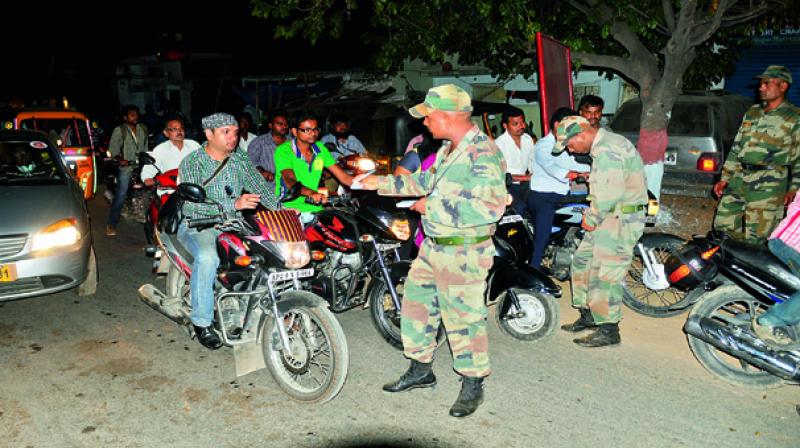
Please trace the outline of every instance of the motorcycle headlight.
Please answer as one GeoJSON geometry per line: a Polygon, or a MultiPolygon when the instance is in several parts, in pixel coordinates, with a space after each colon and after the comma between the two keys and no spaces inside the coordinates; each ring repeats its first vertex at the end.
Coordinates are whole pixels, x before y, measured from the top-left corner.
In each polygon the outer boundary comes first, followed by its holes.
{"type": "Polygon", "coordinates": [[[360,171],[366,172],[375,170],[377,166],[375,161],[369,158],[358,158],[355,163],[355,168],[360,171]]]}
{"type": "Polygon", "coordinates": [[[306,265],[310,262],[310,253],[308,245],[304,240],[299,242],[276,242],[274,247],[278,250],[280,256],[284,262],[287,269],[298,269],[306,265]]]}
{"type": "Polygon", "coordinates": [[[390,223],[390,229],[394,236],[401,241],[405,241],[409,239],[411,235],[410,225],[408,219],[393,219],[390,223]]]}
{"type": "Polygon", "coordinates": [[[59,247],[63,247],[75,245],[80,239],[80,233],[78,229],[76,218],[66,218],[58,221],[44,228],[33,237],[32,244],[32,251],[43,251],[59,247]]]}

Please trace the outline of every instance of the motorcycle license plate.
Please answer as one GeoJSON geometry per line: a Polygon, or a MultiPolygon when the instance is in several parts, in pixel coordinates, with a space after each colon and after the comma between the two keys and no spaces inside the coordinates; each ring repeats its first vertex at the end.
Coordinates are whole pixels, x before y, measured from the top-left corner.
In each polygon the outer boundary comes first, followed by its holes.
{"type": "Polygon", "coordinates": [[[664,164],[667,165],[673,166],[677,165],[678,151],[678,150],[674,149],[676,150],[667,150],[665,154],[664,164]]]}
{"type": "Polygon", "coordinates": [[[18,276],[15,264],[0,264],[0,282],[12,282],[17,280],[18,276]]]}
{"type": "Polygon", "coordinates": [[[311,276],[315,273],[313,268],[309,268],[307,269],[275,272],[268,274],[268,279],[271,281],[276,281],[289,280],[297,278],[302,278],[311,276]]]}
{"type": "Polygon", "coordinates": [[[504,224],[516,222],[520,222],[524,219],[519,215],[507,215],[509,216],[505,216],[501,219],[499,224],[504,224]]]}

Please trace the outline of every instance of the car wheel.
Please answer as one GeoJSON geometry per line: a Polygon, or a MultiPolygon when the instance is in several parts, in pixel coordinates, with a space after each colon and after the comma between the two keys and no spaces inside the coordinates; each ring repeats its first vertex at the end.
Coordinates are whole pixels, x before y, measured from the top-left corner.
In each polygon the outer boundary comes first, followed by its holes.
{"type": "Polygon", "coordinates": [[[99,278],[95,250],[93,244],[90,248],[90,252],[87,267],[87,278],[77,287],[76,291],[79,296],[87,296],[94,295],[96,292],[99,278]]]}

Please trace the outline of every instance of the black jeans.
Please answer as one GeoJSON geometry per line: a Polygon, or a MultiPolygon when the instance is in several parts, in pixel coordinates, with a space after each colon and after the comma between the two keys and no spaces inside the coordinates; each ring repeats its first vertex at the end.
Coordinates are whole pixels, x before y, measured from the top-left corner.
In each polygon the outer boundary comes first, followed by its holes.
{"type": "Polygon", "coordinates": [[[530,214],[534,222],[534,251],[529,264],[533,267],[538,269],[541,265],[544,250],[550,238],[555,212],[558,208],[566,195],[549,192],[545,192],[531,191],[527,200],[527,206],[530,214]]]}
{"type": "Polygon", "coordinates": [[[513,184],[508,187],[508,193],[512,195],[513,200],[511,206],[515,210],[517,214],[524,216],[527,209],[526,204],[528,196],[530,192],[529,182],[526,181],[513,184]]]}

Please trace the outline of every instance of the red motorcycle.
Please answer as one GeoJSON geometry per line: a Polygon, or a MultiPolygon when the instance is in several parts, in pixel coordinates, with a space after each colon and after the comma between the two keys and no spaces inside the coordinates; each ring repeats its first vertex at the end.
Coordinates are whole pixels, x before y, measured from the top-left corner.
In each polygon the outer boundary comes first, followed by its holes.
{"type": "Polygon", "coordinates": [[[155,165],[155,159],[149,154],[142,152],[139,156],[139,166],[151,165],[156,168],[157,174],[153,177],[154,181],[154,185],[150,187],[145,187],[150,190],[150,197],[144,215],[144,232],[147,243],[145,250],[146,256],[155,256],[157,251],[157,247],[155,239],[156,226],[158,222],[159,211],[169,198],[171,194],[175,192],[177,188],[178,169],[173,169],[162,173],[159,168],[155,165]]]}

